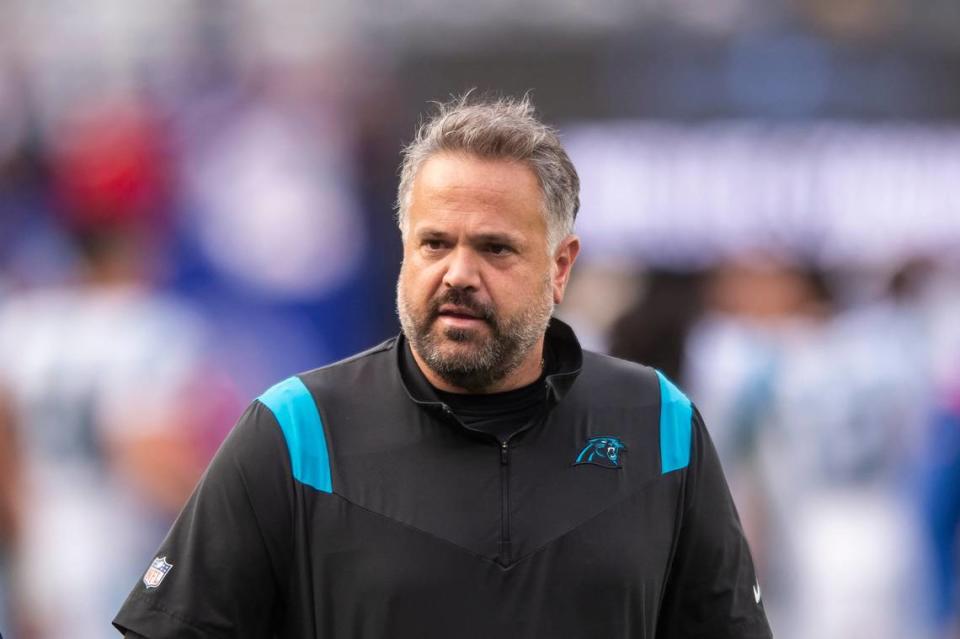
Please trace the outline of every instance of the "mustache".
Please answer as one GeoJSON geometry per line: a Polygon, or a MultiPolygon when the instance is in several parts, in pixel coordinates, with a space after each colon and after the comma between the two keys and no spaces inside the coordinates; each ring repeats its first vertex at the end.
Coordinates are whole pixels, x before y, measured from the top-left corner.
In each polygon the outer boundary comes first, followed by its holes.
{"type": "Polygon", "coordinates": [[[465,308],[487,323],[496,324],[496,315],[492,305],[485,304],[477,300],[472,294],[462,289],[448,289],[433,299],[430,304],[430,314],[431,320],[435,320],[439,315],[441,306],[445,304],[451,304],[465,308]]]}

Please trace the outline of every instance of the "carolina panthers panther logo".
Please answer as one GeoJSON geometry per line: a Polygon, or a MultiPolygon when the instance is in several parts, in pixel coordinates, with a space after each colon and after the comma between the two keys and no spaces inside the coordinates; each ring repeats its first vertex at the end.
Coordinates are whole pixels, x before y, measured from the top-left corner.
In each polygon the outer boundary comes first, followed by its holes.
{"type": "Polygon", "coordinates": [[[621,452],[627,448],[618,437],[608,436],[599,436],[590,438],[577,457],[574,465],[581,464],[593,464],[610,468],[618,468],[622,467],[620,459],[621,452]]]}

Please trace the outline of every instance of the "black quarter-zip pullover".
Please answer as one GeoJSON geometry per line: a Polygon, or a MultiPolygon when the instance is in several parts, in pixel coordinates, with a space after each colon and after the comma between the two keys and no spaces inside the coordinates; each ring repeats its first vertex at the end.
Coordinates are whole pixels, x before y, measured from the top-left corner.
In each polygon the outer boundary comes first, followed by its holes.
{"type": "Polygon", "coordinates": [[[544,380],[546,400],[542,413],[504,440],[467,427],[445,402],[418,394],[403,381],[403,336],[342,362],[295,376],[273,387],[251,404],[223,445],[147,570],[114,620],[115,627],[152,639],[213,637],[327,639],[573,638],[748,639],[771,637],[750,555],[716,455],[699,415],[682,393],[656,370],[581,350],[570,328],[553,319],[546,338],[555,360],[544,380]]]}

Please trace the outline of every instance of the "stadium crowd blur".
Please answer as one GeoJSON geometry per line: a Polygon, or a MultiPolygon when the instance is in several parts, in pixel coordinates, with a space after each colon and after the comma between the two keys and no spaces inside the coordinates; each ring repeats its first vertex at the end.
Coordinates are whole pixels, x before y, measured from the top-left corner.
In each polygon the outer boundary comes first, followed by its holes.
{"type": "Polygon", "coordinates": [[[401,247],[391,218],[399,151],[427,102],[473,87],[512,94],[529,89],[546,120],[558,124],[584,180],[579,228],[586,245],[561,316],[573,324],[585,345],[658,367],[683,386],[702,411],[724,463],[757,561],[770,622],[780,639],[936,639],[960,637],[957,540],[960,521],[960,125],[960,5],[953,0],[841,0],[610,2],[457,3],[426,0],[387,10],[375,3],[227,2],[92,3],[10,0],[0,5],[0,632],[8,639],[109,637],[109,618],[149,564],[155,547],[242,407],[272,382],[370,346],[398,331],[392,300],[401,247]]]}

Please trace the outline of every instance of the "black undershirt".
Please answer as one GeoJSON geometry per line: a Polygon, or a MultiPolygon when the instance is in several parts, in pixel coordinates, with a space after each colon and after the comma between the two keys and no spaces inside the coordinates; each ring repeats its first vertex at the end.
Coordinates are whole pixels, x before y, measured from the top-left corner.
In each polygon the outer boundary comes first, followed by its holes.
{"type": "Polygon", "coordinates": [[[476,393],[453,393],[440,390],[429,383],[414,359],[408,343],[404,350],[403,365],[405,378],[417,380],[417,387],[430,390],[435,398],[450,407],[459,420],[469,428],[492,435],[502,442],[507,440],[515,433],[525,428],[544,408],[547,396],[545,379],[553,364],[549,351],[545,347],[543,371],[538,379],[529,385],[503,392],[486,394],[476,393]]]}

